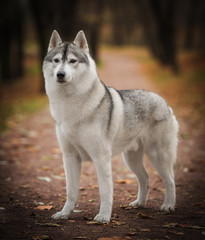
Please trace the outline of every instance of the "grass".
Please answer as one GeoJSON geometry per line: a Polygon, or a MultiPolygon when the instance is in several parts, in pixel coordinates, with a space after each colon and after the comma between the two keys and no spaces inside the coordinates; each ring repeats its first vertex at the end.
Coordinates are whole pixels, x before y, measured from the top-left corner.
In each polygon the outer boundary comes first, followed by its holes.
{"type": "Polygon", "coordinates": [[[8,85],[2,85],[1,88],[0,116],[0,134],[3,134],[5,131],[10,129],[14,125],[25,117],[29,115],[37,112],[41,110],[47,106],[48,101],[46,95],[39,95],[39,90],[41,85],[41,81],[43,81],[42,77],[42,73],[40,61],[37,52],[36,45],[32,43],[32,46],[27,46],[25,50],[26,52],[26,56],[24,64],[25,66],[25,77],[21,78],[22,79],[17,79],[12,83],[8,85]]]}
{"type": "Polygon", "coordinates": [[[36,96],[36,97],[28,99],[29,98],[19,100],[11,103],[11,102],[7,104],[1,104],[0,107],[0,134],[2,134],[7,130],[8,130],[14,126],[16,122],[20,121],[27,116],[34,113],[38,112],[47,106],[48,101],[46,96],[36,96]]]}

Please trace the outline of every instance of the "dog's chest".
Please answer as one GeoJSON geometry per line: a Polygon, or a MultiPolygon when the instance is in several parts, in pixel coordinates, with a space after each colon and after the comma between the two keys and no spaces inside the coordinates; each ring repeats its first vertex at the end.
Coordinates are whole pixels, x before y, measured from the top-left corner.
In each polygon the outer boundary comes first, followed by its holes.
{"type": "Polygon", "coordinates": [[[50,106],[50,111],[53,118],[58,126],[62,126],[62,124],[64,128],[66,125],[68,129],[68,127],[70,128],[72,127],[74,123],[76,123],[79,118],[80,118],[80,114],[76,107],[70,106],[67,104],[53,104],[51,105],[50,106]]]}
{"type": "Polygon", "coordinates": [[[84,130],[83,132],[83,128],[86,129],[89,127],[83,122],[85,121],[81,121],[82,115],[81,117],[80,111],[76,109],[76,110],[71,111],[71,108],[68,109],[68,108],[62,105],[58,105],[58,107],[53,107],[52,105],[50,109],[52,117],[55,121],[56,125],[67,139],[69,139],[69,141],[75,142],[79,142],[82,137],[84,130]]]}

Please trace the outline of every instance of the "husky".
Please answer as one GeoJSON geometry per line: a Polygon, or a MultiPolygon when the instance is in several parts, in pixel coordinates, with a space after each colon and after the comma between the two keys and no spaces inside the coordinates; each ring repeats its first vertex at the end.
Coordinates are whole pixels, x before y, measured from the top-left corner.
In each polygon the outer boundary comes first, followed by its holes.
{"type": "Polygon", "coordinates": [[[98,179],[100,198],[100,209],[94,220],[98,222],[109,222],[111,217],[113,201],[113,185],[111,160],[112,156],[121,153],[125,162],[128,167],[136,176],[138,183],[138,195],[136,200],[130,203],[130,207],[143,207],[146,203],[148,191],[148,175],[143,163],[143,153],[147,154],[152,164],[156,169],[164,182],[166,190],[166,194],[161,209],[168,212],[174,210],[176,196],[175,191],[174,166],[176,161],[178,124],[173,112],[164,99],[155,93],[144,90],[117,90],[111,87],[106,86],[100,79],[97,72],[95,63],[89,53],[89,48],[85,35],[83,31],[79,31],[73,42],[62,42],[60,35],[55,29],[51,36],[47,54],[43,63],[43,72],[45,80],[45,88],[49,99],[50,111],[56,126],[56,133],[59,144],[62,151],[64,167],[66,179],[66,187],[67,199],[65,204],[61,211],[51,216],[55,219],[68,219],[75,207],[78,198],[81,167],[82,160],[92,160],[96,169],[98,179]]]}

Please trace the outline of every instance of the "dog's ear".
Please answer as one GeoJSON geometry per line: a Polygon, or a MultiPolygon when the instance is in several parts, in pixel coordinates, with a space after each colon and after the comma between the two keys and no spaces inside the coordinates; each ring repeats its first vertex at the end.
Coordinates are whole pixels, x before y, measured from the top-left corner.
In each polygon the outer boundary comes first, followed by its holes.
{"type": "Polygon", "coordinates": [[[51,36],[48,49],[48,53],[50,51],[61,43],[62,43],[62,40],[60,36],[56,30],[54,30],[51,36]]]}
{"type": "Polygon", "coordinates": [[[77,33],[79,34],[77,34],[75,39],[73,43],[80,48],[86,53],[90,53],[89,52],[88,44],[84,33],[82,30],[77,33]]]}

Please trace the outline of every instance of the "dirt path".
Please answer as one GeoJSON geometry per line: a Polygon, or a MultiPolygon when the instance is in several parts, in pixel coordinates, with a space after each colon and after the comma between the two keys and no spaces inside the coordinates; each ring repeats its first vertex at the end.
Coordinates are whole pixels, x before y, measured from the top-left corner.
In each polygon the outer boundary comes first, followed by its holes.
{"type": "MultiPolygon", "coordinates": [[[[203,146],[204,137],[203,133],[196,129],[190,129],[184,120],[180,119],[181,124],[178,160],[176,168],[177,208],[175,212],[169,215],[164,215],[158,211],[164,196],[164,187],[159,177],[146,160],[146,166],[150,175],[150,187],[149,198],[145,209],[131,209],[126,205],[136,198],[137,186],[134,176],[124,165],[118,155],[113,160],[114,192],[114,204],[111,224],[95,224],[92,220],[99,208],[99,200],[97,180],[93,164],[89,162],[84,162],[81,180],[79,201],[75,211],[68,221],[55,221],[50,218],[52,214],[61,209],[65,200],[65,180],[60,150],[55,137],[54,124],[47,109],[28,118],[2,137],[0,148],[0,226],[0,239],[30,239],[34,240],[53,239],[57,240],[80,239],[195,239],[205,239],[205,207],[204,188],[205,178],[203,169],[205,153],[203,146]]],[[[102,51],[103,66],[100,70],[100,77],[107,84],[121,89],[132,88],[142,88],[157,91],[155,87],[140,73],[140,66],[136,61],[135,49],[116,50],[106,50],[102,51]]]]}

